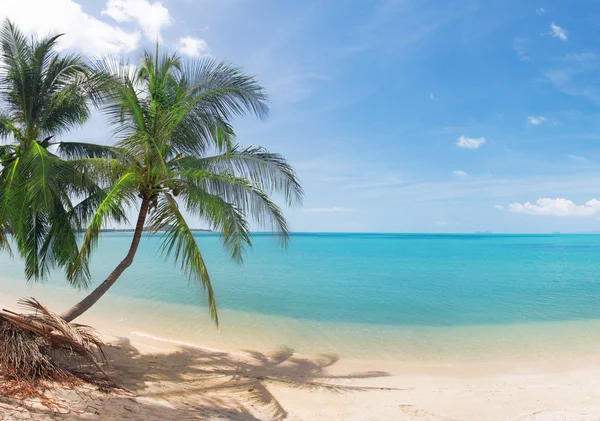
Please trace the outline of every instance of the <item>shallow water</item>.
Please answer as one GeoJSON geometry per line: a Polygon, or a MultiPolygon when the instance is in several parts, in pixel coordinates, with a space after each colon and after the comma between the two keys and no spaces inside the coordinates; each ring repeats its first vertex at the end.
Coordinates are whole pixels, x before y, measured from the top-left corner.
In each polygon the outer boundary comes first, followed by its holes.
{"type": "MultiPolygon", "coordinates": [[[[122,277],[94,313],[113,316],[133,330],[178,340],[204,343],[212,341],[235,348],[289,346],[304,352],[323,352],[360,357],[429,360],[507,358],[525,356],[553,356],[600,351],[600,235],[483,235],[295,234],[287,250],[280,249],[276,239],[267,235],[255,235],[253,247],[242,266],[230,262],[215,234],[198,234],[197,238],[210,271],[221,314],[221,329],[217,332],[210,324],[201,287],[189,282],[171,262],[167,263],[157,255],[159,236],[144,238],[134,264],[122,277]]],[[[21,294],[31,292],[41,299],[63,306],[80,296],[66,288],[60,273],[53,274],[47,285],[27,291],[22,280],[22,264],[2,254],[0,261],[5,287],[0,292],[21,294]]],[[[131,235],[124,232],[104,235],[93,261],[92,272],[95,283],[100,282],[126,252],[131,235]]]]}

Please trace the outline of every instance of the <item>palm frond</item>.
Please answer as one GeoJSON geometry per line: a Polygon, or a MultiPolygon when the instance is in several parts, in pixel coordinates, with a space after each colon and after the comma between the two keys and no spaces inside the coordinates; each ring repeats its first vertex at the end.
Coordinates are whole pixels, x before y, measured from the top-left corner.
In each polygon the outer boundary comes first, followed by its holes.
{"type": "MultiPolygon", "coordinates": [[[[34,299],[19,299],[19,304],[30,312],[26,314],[19,314],[6,310],[0,311],[0,373],[3,377],[3,387],[11,388],[10,382],[26,382],[28,385],[25,390],[31,391],[32,386],[52,380],[65,380],[74,376],[70,371],[76,367],[73,363],[74,357],[78,357],[92,364],[97,371],[104,372],[99,365],[107,362],[103,349],[103,344],[96,333],[88,326],[67,323],[58,315],[49,311],[46,307],[34,299]]],[[[40,393],[40,399],[44,393],[40,393]]]]}
{"type": "Polygon", "coordinates": [[[102,201],[97,208],[82,241],[79,252],[77,257],[67,270],[67,278],[71,284],[77,287],[82,286],[87,286],[87,280],[85,276],[85,269],[88,267],[92,251],[97,247],[100,230],[107,221],[114,220],[120,223],[124,221],[125,213],[124,208],[133,204],[136,199],[140,181],[138,175],[132,172],[128,172],[116,183],[104,197],[102,201]]]}
{"type": "Polygon", "coordinates": [[[0,223],[0,251],[4,251],[7,252],[12,258],[12,250],[9,239],[9,229],[6,225],[5,223],[0,223]]]}
{"type": "Polygon", "coordinates": [[[241,263],[244,257],[245,247],[252,245],[250,237],[248,222],[243,212],[234,204],[227,202],[217,195],[210,194],[194,185],[190,184],[182,190],[181,195],[185,203],[188,212],[200,218],[208,223],[212,229],[218,231],[222,237],[225,246],[234,260],[241,263]]]}
{"type": "Polygon", "coordinates": [[[21,255],[24,257],[25,271],[26,279],[37,281],[44,278],[47,274],[48,268],[42,257],[42,248],[47,234],[51,227],[51,222],[44,212],[36,212],[26,207],[21,210],[21,218],[15,233],[15,239],[21,255]]]}
{"type": "MultiPolygon", "coordinates": [[[[130,170],[130,168],[124,159],[108,158],[83,158],[67,161],[73,167],[74,171],[90,179],[98,186],[112,186],[126,173],[130,170]]],[[[89,189],[85,194],[90,194],[89,189]]]]}
{"type": "Polygon", "coordinates": [[[6,113],[0,111],[0,139],[6,139],[12,135],[17,139],[21,139],[21,134],[18,128],[14,124],[6,113]]]}
{"type": "Polygon", "coordinates": [[[50,153],[37,142],[34,141],[23,155],[22,160],[22,167],[27,197],[36,208],[53,208],[55,203],[62,195],[67,184],[69,183],[71,174],[68,164],[50,153]]]}
{"type": "Polygon", "coordinates": [[[111,146],[105,145],[94,144],[83,142],[56,142],[57,149],[57,153],[61,156],[67,159],[96,158],[119,158],[121,155],[117,149],[111,146]]]}
{"type": "Polygon", "coordinates": [[[211,58],[189,61],[182,66],[182,76],[186,81],[189,87],[189,95],[194,98],[194,108],[205,114],[220,116],[229,122],[233,116],[241,116],[248,112],[252,113],[261,119],[268,116],[268,98],[263,88],[259,85],[254,77],[246,74],[239,68],[224,62],[219,62],[211,58]]]}
{"type": "Polygon", "coordinates": [[[232,173],[239,177],[246,178],[262,190],[268,193],[282,193],[288,205],[301,204],[303,196],[303,190],[299,180],[293,168],[281,154],[272,153],[261,147],[240,148],[237,144],[228,152],[217,156],[198,158],[187,156],[182,156],[175,160],[173,164],[181,166],[184,170],[197,169],[218,173],[232,173]]]}
{"type": "Polygon", "coordinates": [[[280,208],[269,197],[267,193],[254,185],[248,180],[231,174],[223,173],[219,174],[201,170],[191,170],[180,173],[181,178],[187,188],[202,190],[208,194],[217,196],[226,202],[233,204],[249,219],[253,220],[258,226],[280,234],[280,240],[284,246],[289,239],[289,228],[280,208]]]}
{"type": "Polygon", "coordinates": [[[151,218],[152,229],[156,231],[165,231],[161,239],[161,252],[167,258],[173,256],[175,263],[180,263],[181,269],[190,277],[200,281],[207,294],[209,309],[211,317],[218,327],[218,317],[215,297],[208,271],[196,240],[185,219],[181,213],[175,200],[169,193],[164,193],[160,195],[156,208],[152,211],[151,218]]]}

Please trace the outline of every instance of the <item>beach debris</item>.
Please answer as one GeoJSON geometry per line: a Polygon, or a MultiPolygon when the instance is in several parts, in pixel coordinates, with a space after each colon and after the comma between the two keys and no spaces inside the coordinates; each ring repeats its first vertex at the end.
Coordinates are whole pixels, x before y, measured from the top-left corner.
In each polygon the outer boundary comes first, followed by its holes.
{"type": "Polygon", "coordinates": [[[39,399],[41,404],[50,407],[53,403],[46,392],[53,384],[58,383],[74,386],[92,382],[97,378],[101,378],[103,383],[110,382],[101,366],[106,365],[106,357],[103,350],[103,343],[91,327],[79,324],[67,323],[58,315],[50,311],[35,298],[19,299],[19,305],[28,312],[21,314],[6,310],[0,311],[0,387],[0,395],[10,398],[24,399],[33,398],[39,399]]]}

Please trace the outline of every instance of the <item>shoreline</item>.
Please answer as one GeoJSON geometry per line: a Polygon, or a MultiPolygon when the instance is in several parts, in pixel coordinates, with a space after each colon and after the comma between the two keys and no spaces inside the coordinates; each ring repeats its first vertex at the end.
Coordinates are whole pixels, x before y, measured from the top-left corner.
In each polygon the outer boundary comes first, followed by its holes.
{"type": "MultiPolygon", "coordinates": [[[[217,341],[178,340],[158,330],[136,328],[120,318],[129,308],[117,308],[118,304],[129,303],[110,297],[94,312],[84,315],[80,321],[97,329],[107,343],[111,377],[132,393],[128,395],[104,395],[88,389],[86,399],[82,401],[78,392],[61,391],[61,397],[70,411],[82,410],[86,419],[109,420],[228,420],[238,421],[283,419],[312,421],[341,420],[359,421],[393,419],[417,421],[462,421],[483,419],[493,421],[597,420],[600,407],[600,353],[540,358],[498,359],[490,361],[422,361],[395,359],[337,357],[308,352],[298,352],[266,343],[256,347],[238,347],[217,341]],[[96,412],[88,413],[93,406],[96,412]]],[[[0,294],[0,303],[13,309],[18,295],[0,294]]],[[[44,420],[63,419],[61,415],[51,413],[34,418],[44,420]]],[[[174,315],[169,322],[174,326],[179,322],[174,315]]],[[[19,419],[11,413],[5,413],[12,419],[19,419]]],[[[59,290],[59,295],[68,295],[67,291],[59,290]]]]}
{"type": "MultiPolygon", "coordinates": [[[[600,320],[556,322],[537,322],[509,325],[490,325],[447,327],[405,326],[382,326],[315,322],[221,309],[221,327],[217,330],[210,322],[205,307],[156,302],[108,294],[77,321],[83,324],[88,324],[109,336],[124,337],[146,336],[155,338],[160,342],[192,347],[202,347],[234,353],[250,348],[269,352],[284,348],[293,350],[299,355],[335,355],[343,360],[362,361],[387,364],[400,362],[405,365],[437,365],[482,363],[519,364],[526,362],[586,359],[600,354],[600,320]]],[[[33,296],[54,311],[60,312],[79,300],[82,293],[65,288],[48,285],[25,285],[12,280],[3,280],[13,287],[10,294],[0,292],[0,306],[16,311],[18,298],[33,296]]]]}
{"type": "MultiPolygon", "coordinates": [[[[112,336],[100,331],[107,343],[107,353],[110,363],[108,375],[128,392],[106,395],[86,387],[81,390],[61,390],[57,394],[68,411],[62,414],[46,411],[21,413],[39,420],[78,419],[134,421],[139,420],[161,421],[167,419],[221,421],[279,420],[310,421],[348,420],[465,421],[479,420],[494,421],[597,421],[600,410],[600,356],[542,361],[452,363],[441,364],[341,359],[302,355],[283,349],[266,352],[256,350],[231,353],[195,344],[177,343],[150,335],[112,336]],[[81,418],[72,418],[73,413],[81,414],[81,418]]],[[[8,414],[8,419],[21,419],[1,407],[0,416],[8,414]]]]}

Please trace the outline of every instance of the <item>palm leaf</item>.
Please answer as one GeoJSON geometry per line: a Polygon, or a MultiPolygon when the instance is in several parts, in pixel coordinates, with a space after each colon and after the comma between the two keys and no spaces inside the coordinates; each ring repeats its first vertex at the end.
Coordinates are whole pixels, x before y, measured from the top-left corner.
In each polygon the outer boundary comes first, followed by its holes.
{"type": "Polygon", "coordinates": [[[77,257],[67,270],[67,277],[70,283],[75,286],[87,286],[87,280],[85,276],[85,269],[89,264],[92,251],[97,247],[100,230],[108,220],[115,220],[120,223],[125,221],[124,217],[125,213],[123,208],[132,204],[135,200],[138,186],[140,181],[137,174],[129,172],[124,175],[119,180],[104,197],[96,210],[82,241],[77,257]]]}
{"type": "Polygon", "coordinates": [[[190,277],[200,281],[207,294],[209,309],[211,317],[218,327],[218,317],[215,298],[209,274],[195,238],[187,223],[182,215],[174,198],[168,192],[160,195],[157,206],[153,211],[151,215],[151,224],[154,231],[165,231],[161,239],[161,253],[167,258],[173,256],[175,263],[180,263],[181,269],[190,277]]]}
{"type": "Polygon", "coordinates": [[[57,153],[61,156],[67,159],[96,158],[119,158],[121,155],[118,149],[111,146],[94,144],[83,142],[60,142],[55,144],[57,147],[57,153]]]}
{"type": "Polygon", "coordinates": [[[205,113],[215,113],[229,122],[233,116],[242,116],[248,112],[255,114],[258,118],[265,118],[268,114],[268,98],[261,86],[257,83],[255,78],[246,74],[239,68],[224,62],[218,62],[211,58],[189,61],[182,67],[182,76],[190,87],[189,95],[194,97],[194,108],[205,113]]]}
{"type": "Polygon", "coordinates": [[[187,185],[183,190],[181,194],[185,202],[187,210],[193,215],[197,216],[207,222],[213,230],[218,231],[222,236],[225,247],[229,252],[233,259],[241,263],[243,259],[245,246],[252,246],[247,219],[242,211],[235,205],[227,202],[217,195],[209,194],[204,190],[193,185],[187,185]]]}
{"type": "Polygon", "coordinates": [[[303,195],[303,190],[293,168],[281,154],[271,153],[260,147],[241,148],[236,145],[227,153],[211,157],[197,158],[189,156],[183,156],[173,161],[175,165],[180,165],[184,170],[191,169],[199,169],[217,173],[233,173],[239,177],[246,178],[261,189],[269,193],[281,192],[288,204],[301,203],[303,195]]]}
{"type": "Polygon", "coordinates": [[[286,245],[289,238],[289,232],[287,223],[279,207],[269,198],[268,194],[246,179],[227,173],[218,174],[200,170],[191,170],[180,173],[180,177],[188,188],[197,189],[219,197],[226,202],[233,204],[239,208],[244,215],[260,227],[280,234],[282,245],[286,245]]]}

